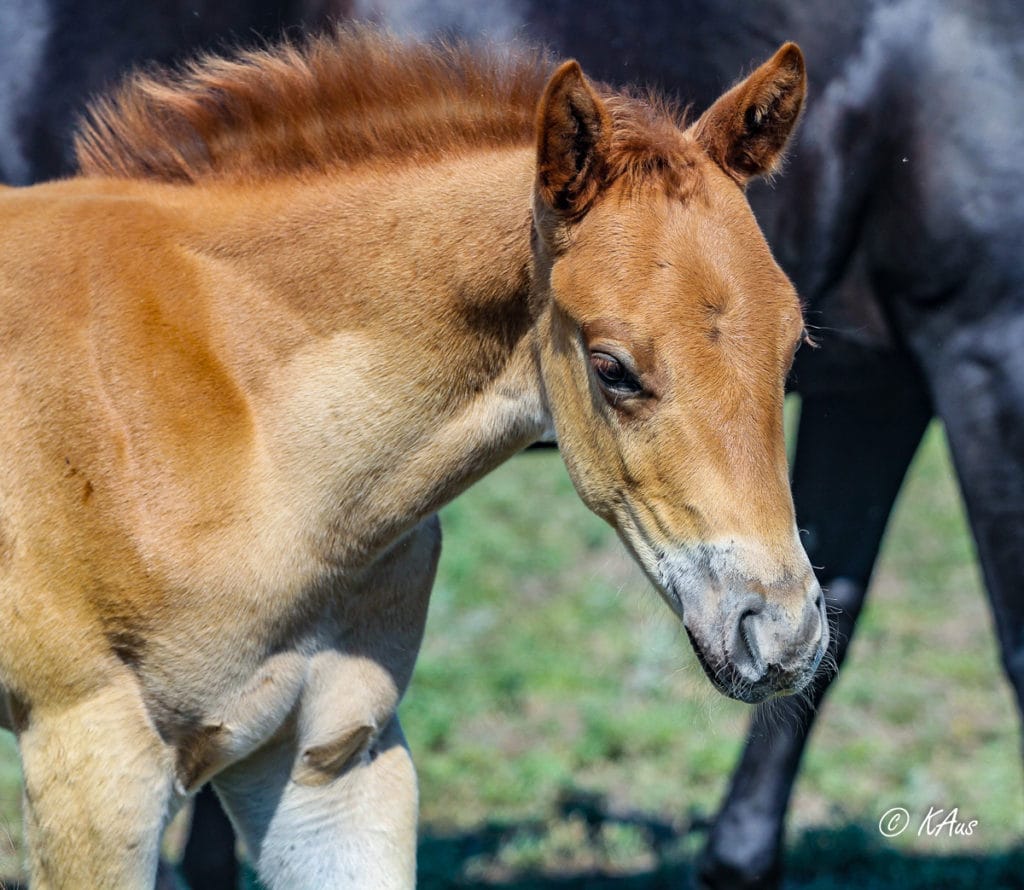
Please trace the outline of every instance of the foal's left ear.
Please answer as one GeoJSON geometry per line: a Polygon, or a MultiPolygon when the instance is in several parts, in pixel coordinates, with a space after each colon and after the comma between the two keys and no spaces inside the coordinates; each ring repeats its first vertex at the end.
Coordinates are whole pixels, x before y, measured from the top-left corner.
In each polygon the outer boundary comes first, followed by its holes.
{"type": "Polygon", "coordinates": [[[718,99],[691,128],[692,134],[721,168],[743,186],[752,178],[772,173],[780,161],[787,142],[799,117],[806,91],[806,76],[803,55],[796,43],[785,43],[771,59],[718,99]]]}
{"type": "Polygon", "coordinates": [[[551,77],[539,102],[537,114],[537,195],[542,206],[537,209],[553,211],[558,222],[570,222],[582,216],[589,208],[604,182],[606,161],[611,141],[612,121],[603,101],[586,79],[578,63],[571,60],[562,64],[551,77]]]}

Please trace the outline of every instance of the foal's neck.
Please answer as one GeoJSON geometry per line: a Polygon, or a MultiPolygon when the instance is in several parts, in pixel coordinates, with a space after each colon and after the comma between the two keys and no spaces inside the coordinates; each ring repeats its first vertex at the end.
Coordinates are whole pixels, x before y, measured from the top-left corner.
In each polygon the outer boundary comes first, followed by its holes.
{"type": "Polygon", "coordinates": [[[297,192],[284,218],[256,239],[272,291],[313,335],[292,352],[273,385],[274,429],[288,431],[270,443],[276,459],[308,495],[320,501],[322,550],[328,558],[351,565],[363,562],[511,455],[539,437],[548,424],[533,349],[531,223],[532,151],[491,151],[422,168],[364,177],[350,175],[331,185],[313,183],[297,192]]]}

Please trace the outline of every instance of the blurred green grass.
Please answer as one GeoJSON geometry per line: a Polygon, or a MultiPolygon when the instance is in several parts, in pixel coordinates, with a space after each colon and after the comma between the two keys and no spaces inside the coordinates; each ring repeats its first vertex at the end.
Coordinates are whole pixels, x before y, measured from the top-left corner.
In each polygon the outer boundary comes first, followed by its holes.
{"type": "MultiPolygon", "coordinates": [[[[509,462],[444,510],[445,545],[422,655],[400,713],[421,777],[421,887],[681,887],[702,841],[701,827],[715,810],[744,736],[748,709],[711,691],[680,627],[626,555],[613,533],[579,503],[556,452],[525,454],[509,462]]],[[[1024,801],[1017,717],[998,663],[987,609],[940,426],[930,428],[897,507],[871,595],[845,668],[823,712],[797,787],[789,827],[791,886],[802,888],[1024,888],[1024,856],[1018,847],[1024,825],[1024,801]],[[881,813],[895,805],[923,815],[930,805],[953,807],[980,824],[971,837],[882,839],[876,830],[881,813]]],[[[17,771],[9,736],[0,740],[0,817],[12,842],[0,832],[0,874],[16,875],[19,837],[17,771]]]]}

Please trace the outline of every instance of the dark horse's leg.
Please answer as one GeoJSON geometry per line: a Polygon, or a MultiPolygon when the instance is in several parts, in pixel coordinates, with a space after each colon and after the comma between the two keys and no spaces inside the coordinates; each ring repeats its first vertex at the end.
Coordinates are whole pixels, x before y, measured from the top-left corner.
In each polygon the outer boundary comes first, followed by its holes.
{"type": "Polygon", "coordinates": [[[233,828],[210,785],[205,785],[195,797],[191,827],[182,862],[181,870],[191,890],[235,890],[239,884],[239,868],[235,852],[235,836],[233,828]]]}
{"type": "Polygon", "coordinates": [[[1020,712],[1024,715],[1024,353],[1020,352],[1024,336],[1024,314],[1019,309],[987,319],[967,336],[947,338],[945,350],[939,355],[933,348],[928,358],[937,411],[944,419],[952,455],[960,481],[994,617],[1005,671],[1010,681],[1020,712]]]}
{"type": "MultiPolygon", "coordinates": [[[[842,663],[862,602],[889,514],[906,471],[931,416],[930,403],[915,371],[907,365],[888,388],[805,396],[800,419],[793,483],[797,517],[810,559],[826,592],[833,624],[831,649],[837,664],[842,663]]],[[[807,695],[774,702],[755,711],[746,747],[700,862],[697,882],[700,887],[728,890],[777,887],[781,878],[783,823],[797,769],[815,714],[832,677],[822,671],[807,695]]]]}

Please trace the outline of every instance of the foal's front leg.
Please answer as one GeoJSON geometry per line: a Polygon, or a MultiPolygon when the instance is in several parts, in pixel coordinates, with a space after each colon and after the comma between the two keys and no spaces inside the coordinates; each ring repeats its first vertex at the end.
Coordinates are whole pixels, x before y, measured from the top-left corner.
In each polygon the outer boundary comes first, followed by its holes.
{"type": "Polygon", "coordinates": [[[151,724],[134,681],[126,678],[124,682],[107,685],[70,705],[35,705],[17,729],[25,780],[24,811],[32,890],[78,890],[82,888],[116,888],[120,890],[151,890],[155,882],[161,829],[179,799],[174,789],[174,757],[151,724]]]}
{"type": "Polygon", "coordinates": [[[401,890],[415,886],[417,799],[416,774],[395,711],[411,675],[422,636],[440,545],[440,529],[436,518],[428,519],[398,543],[336,616],[343,624],[337,643],[312,655],[296,720],[285,734],[216,777],[213,782],[247,845],[261,879],[270,890],[335,890],[339,888],[401,890]]]}
{"type": "Polygon", "coordinates": [[[366,888],[377,890],[406,890],[415,886],[417,806],[416,773],[396,716],[340,774],[324,784],[306,784],[295,780],[295,767],[302,754],[294,739],[270,746],[215,779],[215,785],[242,834],[263,884],[271,890],[330,890],[366,888]]]}

